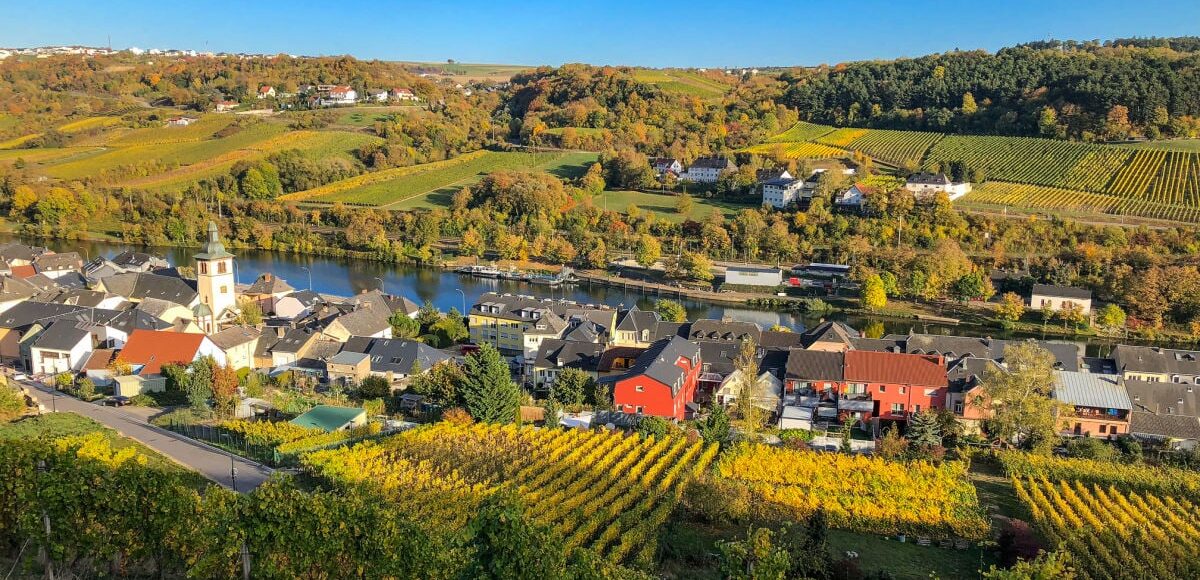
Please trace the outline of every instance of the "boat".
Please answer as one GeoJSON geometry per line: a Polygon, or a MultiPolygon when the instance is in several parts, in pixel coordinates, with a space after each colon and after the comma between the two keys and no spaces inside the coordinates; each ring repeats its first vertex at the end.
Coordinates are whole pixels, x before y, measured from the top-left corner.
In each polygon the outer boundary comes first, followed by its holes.
{"type": "Polygon", "coordinates": [[[462,274],[485,278],[499,278],[503,272],[493,267],[478,265],[467,265],[456,269],[455,272],[462,274]]]}

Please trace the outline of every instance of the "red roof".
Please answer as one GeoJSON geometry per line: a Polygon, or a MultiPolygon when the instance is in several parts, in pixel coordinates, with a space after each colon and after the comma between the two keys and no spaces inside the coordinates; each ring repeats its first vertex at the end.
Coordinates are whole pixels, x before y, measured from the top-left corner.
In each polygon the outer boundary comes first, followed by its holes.
{"type": "Polygon", "coordinates": [[[271,91],[273,87],[269,85],[264,85],[259,88],[259,93],[267,93],[271,91]]]}
{"type": "Polygon", "coordinates": [[[935,355],[924,355],[854,350],[847,350],[844,356],[844,379],[849,382],[867,382],[890,383],[937,387],[944,387],[948,385],[946,366],[942,357],[935,355]]]}
{"type": "Polygon", "coordinates": [[[162,365],[169,363],[189,363],[194,360],[207,335],[196,333],[182,333],[167,331],[156,331],[137,328],[131,335],[117,358],[132,365],[144,365],[139,374],[145,375],[158,374],[162,365]]]}
{"type": "Polygon", "coordinates": [[[23,279],[29,278],[37,274],[35,267],[32,265],[11,266],[11,274],[14,278],[23,279]]]}

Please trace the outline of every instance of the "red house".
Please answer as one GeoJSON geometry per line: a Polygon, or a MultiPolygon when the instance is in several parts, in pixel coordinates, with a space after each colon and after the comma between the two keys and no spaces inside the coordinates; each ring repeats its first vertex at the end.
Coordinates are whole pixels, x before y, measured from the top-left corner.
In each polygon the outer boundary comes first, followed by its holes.
{"type": "MultiPolygon", "coordinates": [[[[844,352],[844,389],[841,394],[843,399],[857,399],[870,405],[870,416],[886,420],[907,420],[912,413],[945,407],[948,390],[947,372],[944,358],[940,355],[923,355],[854,350],[844,352]]],[[[860,411],[866,411],[866,405],[860,411]]]]}
{"type": "Polygon", "coordinates": [[[693,400],[702,366],[700,347],[681,337],[677,336],[656,342],[642,354],[626,373],[603,379],[613,385],[613,401],[617,411],[629,414],[657,416],[677,420],[685,420],[686,404],[693,400]]]}

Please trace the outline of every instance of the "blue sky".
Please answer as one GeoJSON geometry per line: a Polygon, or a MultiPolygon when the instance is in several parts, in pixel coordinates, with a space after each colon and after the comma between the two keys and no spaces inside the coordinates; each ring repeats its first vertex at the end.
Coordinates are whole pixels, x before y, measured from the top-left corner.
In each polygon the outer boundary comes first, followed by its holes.
{"type": "Polygon", "coordinates": [[[106,45],[111,34],[113,47],[191,48],[199,50],[307,54],[351,54],[361,58],[530,64],[577,62],[655,66],[808,65],[867,59],[886,59],[959,49],[989,49],[1045,38],[1098,39],[1135,36],[1179,36],[1200,33],[1200,1],[1029,1],[855,0],[841,1],[677,2],[673,0],[582,2],[567,0],[425,2],[357,1],[236,2],[221,0],[190,2],[115,0],[48,0],[28,2],[9,1],[0,13],[0,46],[34,46],[52,44],[106,45]]]}

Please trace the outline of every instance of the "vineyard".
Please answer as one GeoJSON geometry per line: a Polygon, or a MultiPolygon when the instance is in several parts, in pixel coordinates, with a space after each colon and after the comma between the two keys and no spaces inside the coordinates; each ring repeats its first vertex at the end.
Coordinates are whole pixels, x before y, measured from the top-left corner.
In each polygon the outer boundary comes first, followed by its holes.
{"type": "Polygon", "coordinates": [[[918,165],[927,150],[944,136],[938,133],[910,131],[880,130],[868,130],[863,134],[850,141],[845,147],[850,150],[860,151],[874,158],[898,165],[907,164],[918,165]]]}
{"type": "Polygon", "coordinates": [[[798,142],[778,142],[757,145],[747,148],[741,151],[761,155],[770,155],[778,158],[789,159],[801,159],[834,158],[844,156],[847,151],[818,143],[798,142]]]}
{"type": "Polygon", "coordinates": [[[747,485],[752,494],[776,506],[787,516],[803,519],[819,508],[825,509],[831,526],[865,533],[922,535],[937,538],[957,538],[980,539],[988,535],[989,525],[980,508],[974,488],[967,478],[966,464],[959,462],[947,462],[939,465],[923,462],[900,464],[882,459],[856,455],[825,454],[754,445],[725,454],[716,467],[721,477],[747,485]]]}
{"type": "Polygon", "coordinates": [[[833,131],[833,127],[804,122],[798,122],[787,130],[770,138],[768,142],[774,143],[785,142],[796,142],[811,141],[819,138],[833,131]]]}
{"type": "Polygon", "coordinates": [[[1072,482],[1014,478],[1014,485],[1019,499],[1027,505],[1038,528],[1045,537],[1060,549],[1071,553],[1078,576],[1085,579],[1146,578],[1194,578],[1200,576],[1200,560],[1195,556],[1200,548],[1200,529],[1193,518],[1200,507],[1186,499],[1120,490],[1114,485],[1086,484],[1077,480],[1072,482]]]}
{"type": "Polygon", "coordinates": [[[410,431],[377,443],[363,443],[350,448],[311,453],[301,460],[307,471],[334,486],[366,485],[382,492],[405,511],[423,520],[463,527],[486,494],[503,485],[512,488],[522,497],[532,518],[556,531],[570,548],[587,547],[610,562],[647,566],[654,561],[659,533],[680,498],[688,478],[711,463],[719,448],[676,438],[655,439],[611,433],[489,425],[458,426],[444,423],[410,431]]]}

